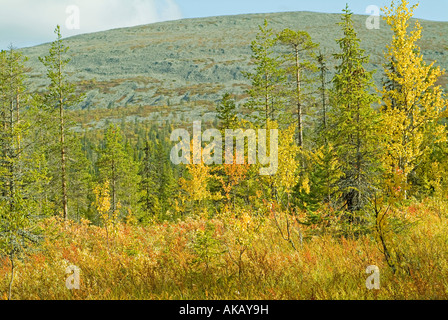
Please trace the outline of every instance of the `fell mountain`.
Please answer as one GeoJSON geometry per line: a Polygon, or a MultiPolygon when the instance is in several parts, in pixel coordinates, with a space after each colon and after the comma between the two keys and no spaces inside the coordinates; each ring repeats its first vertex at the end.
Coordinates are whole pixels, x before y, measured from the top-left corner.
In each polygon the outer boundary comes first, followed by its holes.
{"type": "MultiPolygon", "coordinates": [[[[339,14],[327,14],[308,12],[288,12],[282,13],[241,15],[179,20],[81,35],[65,39],[71,54],[70,74],[80,90],[86,91],[86,100],[77,107],[81,110],[104,109],[145,110],[144,115],[134,111],[133,116],[155,121],[185,121],[191,119],[213,119],[215,104],[226,91],[235,94],[238,100],[244,100],[249,83],[241,72],[252,70],[250,43],[254,40],[260,26],[266,18],[275,32],[287,28],[307,31],[320,48],[330,58],[329,65],[333,65],[331,54],[340,50],[335,40],[342,37],[339,14]]],[[[374,80],[380,86],[383,74],[384,53],[392,38],[392,33],[383,19],[379,30],[369,30],[366,26],[367,16],[354,15],[354,21],[362,46],[370,56],[369,70],[377,69],[374,80]]],[[[419,44],[427,61],[435,61],[444,69],[448,69],[448,23],[422,20],[423,36],[419,44]]],[[[40,89],[46,85],[45,70],[37,57],[47,55],[50,43],[22,50],[29,59],[28,64],[32,68],[31,85],[33,89],[40,89]]],[[[448,76],[446,74],[439,82],[448,89],[448,76]]]]}

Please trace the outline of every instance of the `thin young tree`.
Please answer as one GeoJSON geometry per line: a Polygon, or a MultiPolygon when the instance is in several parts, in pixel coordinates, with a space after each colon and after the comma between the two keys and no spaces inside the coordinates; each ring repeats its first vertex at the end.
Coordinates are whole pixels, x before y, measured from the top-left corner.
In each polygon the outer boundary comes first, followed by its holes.
{"type": "Polygon", "coordinates": [[[251,87],[248,91],[250,98],[246,105],[251,110],[257,114],[254,115],[255,121],[258,125],[267,124],[269,120],[278,120],[279,112],[284,105],[285,100],[282,93],[286,76],[284,70],[281,68],[282,62],[279,55],[274,50],[277,39],[274,32],[268,25],[268,21],[266,19],[263,25],[259,26],[259,31],[255,40],[251,43],[252,57],[252,61],[256,69],[252,72],[242,72],[251,82],[251,87]]]}
{"type": "Polygon", "coordinates": [[[67,70],[67,66],[71,59],[66,57],[69,49],[63,42],[59,24],[54,31],[57,38],[51,45],[48,55],[40,59],[47,69],[47,76],[50,81],[47,94],[45,96],[45,105],[49,110],[52,119],[57,119],[58,127],[58,136],[59,170],[58,176],[61,184],[60,193],[62,215],[65,220],[68,216],[68,198],[67,175],[67,151],[68,147],[66,142],[67,128],[67,120],[65,114],[66,109],[74,106],[80,102],[81,98],[75,91],[75,85],[69,81],[67,70]]]}

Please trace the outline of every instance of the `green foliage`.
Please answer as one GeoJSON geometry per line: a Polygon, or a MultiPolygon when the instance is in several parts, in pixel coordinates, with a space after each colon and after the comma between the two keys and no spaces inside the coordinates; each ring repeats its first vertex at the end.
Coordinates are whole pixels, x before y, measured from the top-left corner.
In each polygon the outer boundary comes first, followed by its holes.
{"type": "MultiPolygon", "coordinates": [[[[36,210],[37,206],[35,190],[28,186],[33,182],[39,181],[39,170],[34,171],[35,167],[30,162],[35,158],[28,146],[30,142],[29,129],[30,123],[22,113],[30,96],[25,92],[26,70],[24,66],[25,60],[21,54],[11,47],[8,52],[0,51],[0,186],[0,257],[8,256],[11,264],[10,288],[13,284],[14,276],[15,260],[24,256],[28,251],[28,244],[39,240],[35,231],[36,210]]],[[[11,299],[11,289],[7,297],[11,299]]]]}
{"type": "Polygon", "coordinates": [[[81,102],[82,98],[75,91],[75,85],[69,81],[67,73],[67,66],[71,58],[65,58],[69,49],[63,42],[59,25],[55,30],[57,38],[52,44],[48,55],[39,59],[46,68],[47,72],[47,77],[50,81],[42,102],[42,108],[46,108],[44,117],[49,129],[44,140],[46,143],[50,171],[52,176],[51,182],[51,188],[54,192],[53,196],[53,200],[60,209],[64,219],[68,219],[68,172],[71,163],[66,159],[75,156],[69,152],[71,146],[68,142],[67,137],[67,126],[70,125],[65,114],[65,110],[76,105],[81,102]]]}
{"type": "Polygon", "coordinates": [[[260,28],[255,40],[251,43],[252,57],[252,61],[255,65],[255,70],[252,72],[246,72],[242,73],[251,81],[251,87],[248,91],[250,98],[246,105],[253,113],[254,121],[259,125],[266,124],[268,120],[277,120],[283,110],[284,104],[284,99],[281,94],[286,77],[284,69],[280,68],[282,62],[279,55],[274,52],[274,47],[277,42],[276,36],[271,28],[269,28],[267,19],[263,25],[258,27],[260,28]]]}
{"type": "MultiPolygon", "coordinates": [[[[283,54],[283,59],[288,77],[288,82],[285,89],[286,93],[290,96],[291,113],[295,113],[291,110],[297,109],[297,142],[300,147],[304,146],[303,130],[303,118],[306,113],[304,112],[306,103],[311,104],[313,99],[311,93],[314,89],[312,88],[313,82],[313,72],[316,71],[316,66],[311,60],[314,56],[314,51],[319,45],[313,42],[310,35],[304,31],[294,31],[290,29],[284,29],[277,37],[281,44],[287,47],[288,51],[283,54]]],[[[288,112],[284,116],[289,117],[288,112]]]]}
{"type": "Polygon", "coordinates": [[[223,132],[227,129],[237,129],[238,121],[238,117],[236,111],[236,107],[235,102],[232,98],[231,94],[227,93],[223,95],[221,102],[218,105],[216,110],[218,114],[217,115],[218,120],[220,121],[219,125],[219,129],[223,132]]]}
{"type": "Polygon", "coordinates": [[[208,222],[205,226],[204,230],[199,230],[195,232],[194,237],[192,244],[192,249],[196,257],[192,261],[194,267],[196,267],[203,264],[205,269],[203,272],[207,274],[209,268],[212,263],[216,263],[216,260],[225,252],[222,248],[221,242],[215,238],[215,226],[208,222]]]}
{"type": "MultiPolygon", "coordinates": [[[[368,70],[369,59],[354,28],[353,16],[347,6],[342,16],[342,38],[336,41],[341,51],[333,55],[338,64],[334,71],[325,55],[314,53],[318,46],[307,32],[285,29],[277,34],[264,22],[252,44],[252,71],[244,74],[250,82],[247,106],[253,114],[237,113],[239,96],[234,92],[225,94],[216,106],[217,118],[204,125],[216,125],[223,134],[225,129],[279,129],[277,172],[272,176],[259,176],[261,164],[227,164],[210,166],[203,163],[175,167],[170,161],[172,126],[162,121],[140,121],[140,116],[161,111],[153,106],[107,109],[99,111],[72,112],[82,99],[77,92],[96,88],[110,93],[110,84],[86,80],[77,89],[70,80],[68,50],[57,27],[57,39],[51,46],[49,55],[40,59],[47,71],[48,84],[44,92],[28,94],[25,58],[13,49],[0,53],[0,255],[11,267],[0,264],[0,289],[7,286],[21,297],[68,297],[55,286],[61,264],[71,259],[86,271],[85,289],[73,294],[68,298],[104,298],[130,296],[157,298],[169,297],[292,298],[350,298],[445,297],[446,269],[447,181],[446,102],[443,92],[435,84],[442,72],[432,64],[426,67],[415,45],[420,29],[408,36],[404,25],[412,15],[405,2],[387,12],[394,35],[385,69],[388,80],[384,82],[382,115],[374,109],[379,98],[374,94],[373,71],[368,70]],[[389,286],[374,295],[365,291],[358,274],[371,264],[382,266],[389,286]],[[21,286],[13,284],[15,266],[21,266],[21,286]],[[399,195],[404,190],[426,201],[423,206],[415,197],[405,200],[399,195]],[[88,125],[106,116],[106,125],[98,128],[88,125]],[[65,220],[54,217],[38,222],[40,216],[59,213],[65,220]],[[46,236],[43,243],[35,243],[38,238],[38,224],[46,236]],[[408,292],[398,285],[397,278],[409,285],[412,290],[408,292]],[[341,279],[357,290],[341,289],[341,279]],[[326,79],[330,71],[334,76],[330,86],[326,79]],[[70,121],[70,115],[77,115],[79,124],[70,121]],[[31,247],[42,251],[30,255],[31,247]],[[398,174],[388,172],[398,166],[398,174]],[[412,61],[412,69],[403,68],[412,61]],[[31,256],[30,260],[16,259],[31,256]]],[[[135,82],[149,84],[147,78],[137,78],[135,82]]]]}
{"type": "Polygon", "coordinates": [[[143,221],[146,221],[151,216],[163,219],[168,217],[170,210],[172,211],[174,201],[173,194],[175,193],[177,185],[175,177],[175,173],[171,165],[169,158],[169,147],[167,135],[163,134],[159,137],[154,137],[154,139],[146,142],[146,146],[144,150],[145,154],[141,163],[140,174],[141,178],[140,189],[142,193],[140,200],[144,213],[143,221]]]}
{"type": "Polygon", "coordinates": [[[308,166],[309,191],[304,193],[298,185],[296,188],[295,196],[297,200],[297,205],[303,210],[314,212],[326,206],[335,209],[340,198],[341,194],[338,184],[340,180],[344,175],[341,169],[340,162],[336,151],[330,143],[322,146],[317,150],[310,154],[307,160],[308,166]]]}
{"type": "Polygon", "coordinates": [[[99,181],[103,183],[108,180],[110,186],[111,206],[111,211],[114,212],[121,208],[125,208],[128,210],[121,210],[121,217],[125,217],[137,210],[137,203],[139,198],[137,185],[138,186],[140,179],[138,172],[138,166],[127,151],[125,147],[124,141],[120,128],[111,124],[105,133],[103,141],[98,150],[99,156],[97,164],[99,181]]]}
{"type": "Polygon", "coordinates": [[[333,55],[341,63],[335,68],[337,72],[333,79],[332,102],[332,107],[329,114],[329,127],[326,133],[329,141],[334,147],[340,163],[340,169],[345,175],[338,181],[338,187],[342,194],[341,203],[344,208],[351,212],[360,210],[364,207],[378,183],[378,175],[380,168],[379,161],[380,151],[378,147],[378,131],[379,118],[372,106],[378,99],[375,94],[371,94],[373,87],[372,72],[367,71],[363,65],[369,60],[364,50],[360,48],[360,43],[353,25],[352,14],[347,7],[344,11],[341,24],[345,36],[337,41],[342,52],[333,55]]]}
{"type": "Polygon", "coordinates": [[[142,195],[139,201],[142,207],[143,215],[139,218],[140,222],[144,222],[148,221],[150,215],[154,215],[158,212],[160,212],[159,198],[155,194],[156,185],[154,175],[156,171],[155,167],[152,162],[153,157],[151,153],[153,149],[153,144],[147,141],[144,150],[144,156],[141,162],[139,174],[141,178],[139,189],[142,195]]]}
{"type": "Polygon", "coordinates": [[[75,133],[69,132],[67,135],[67,143],[70,147],[70,156],[68,159],[68,165],[67,175],[68,179],[67,183],[68,193],[68,206],[72,209],[68,218],[74,219],[78,221],[82,218],[87,218],[92,217],[92,211],[91,204],[93,201],[92,193],[94,180],[93,171],[93,163],[89,161],[86,148],[82,144],[81,138],[79,133],[75,133]]]}

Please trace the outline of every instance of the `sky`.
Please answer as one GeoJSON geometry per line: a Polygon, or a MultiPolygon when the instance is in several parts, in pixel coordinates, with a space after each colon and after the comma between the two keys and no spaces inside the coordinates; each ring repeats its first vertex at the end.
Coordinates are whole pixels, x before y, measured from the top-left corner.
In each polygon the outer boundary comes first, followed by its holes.
{"type": "MultiPolygon", "coordinates": [[[[332,13],[340,13],[347,2],[353,12],[357,14],[367,14],[366,9],[372,5],[379,7],[390,4],[390,0],[0,0],[0,49],[6,49],[10,44],[18,48],[36,45],[54,40],[54,27],[59,24],[64,37],[93,32],[178,19],[252,13],[263,13],[293,11],[308,11],[332,13]]],[[[420,5],[415,14],[416,18],[440,21],[448,21],[448,0],[421,0],[420,5]]],[[[411,4],[416,4],[416,0],[411,0],[411,4]]]]}

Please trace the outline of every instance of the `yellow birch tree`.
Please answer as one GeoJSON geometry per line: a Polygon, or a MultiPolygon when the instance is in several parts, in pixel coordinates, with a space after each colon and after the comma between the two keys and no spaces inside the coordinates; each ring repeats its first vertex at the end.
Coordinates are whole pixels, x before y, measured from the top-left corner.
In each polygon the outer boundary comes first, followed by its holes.
{"type": "Polygon", "coordinates": [[[390,7],[383,8],[385,19],[393,32],[393,37],[391,45],[387,46],[387,62],[385,70],[387,80],[382,89],[383,104],[382,108],[384,141],[386,153],[383,161],[388,174],[388,180],[391,190],[406,198],[411,175],[417,167],[421,158],[425,153],[430,151],[429,145],[441,142],[446,138],[444,126],[438,123],[442,111],[446,104],[441,87],[435,84],[444,71],[435,66],[435,61],[427,65],[416,42],[422,37],[422,27],[418,21],[414,22],[413,30],[409,31],[412,15],[418,5],[409,7],[409,1],[401,0],[398,6],[393,0],[390,7]]]}

